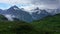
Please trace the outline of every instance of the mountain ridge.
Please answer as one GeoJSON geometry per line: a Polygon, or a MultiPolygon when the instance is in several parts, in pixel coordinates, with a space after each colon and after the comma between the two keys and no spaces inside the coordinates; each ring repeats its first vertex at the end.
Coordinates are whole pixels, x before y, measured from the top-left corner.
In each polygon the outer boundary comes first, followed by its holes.
{"type": "Polygon", "coordinates": [[[13,19],[12,22],[14,19],[14,18],[17,19],[28,22],[32,22],[33,20],[37,20],[42,19],[47,16],[49,15],[52,16],[58,14],[60,12],[59,9],[54,10],[56,9],[52,10],[54,9],[49,9],[45,10],[45,9],[42,10],[38,7],[30,11],[33,11],[31,14],[28,12],[24,10],[19,8],[15,5],[6,10],[0,10],[0,14],[1,14],[7,17],[8,20],[10,16],[10,20],[10,22],[12,18],[13,19]],[[8,14],[9,16],[7,16],[8,14]],[[15,17],[13,17],[13,16],[14,16],[15,17]]]}

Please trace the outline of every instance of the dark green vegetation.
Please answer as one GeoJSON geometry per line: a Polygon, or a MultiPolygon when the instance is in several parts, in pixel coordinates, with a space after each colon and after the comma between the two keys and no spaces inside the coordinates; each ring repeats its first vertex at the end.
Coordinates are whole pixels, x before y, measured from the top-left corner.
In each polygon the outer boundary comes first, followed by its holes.
{"type": "MultiPolygon", "coordinates": [[[[53,16],[47,16],[47,17],[45,17],[44,19],[41,20],[35,21],[31,23],[27,23],[22,21],[2,21],[0,20],[0,34],[60,34],[60,14],[58,14],[53,16]]],[[[0,18],[1,19],[1,18],[0,18]]]]}
{"type": "Polygon", "coordinates": [[[0,24],[0,34],[37,34],[37,31],[33,28],[33,24],[32,26],[31,24],[19,21],[10,22],[8,21],[3,21],[5,22],[1,21],[0,24]]]}
{"type": "Polygon", "coordinates": [[[52,16],[48,16],[41,20],[35,21],[31,24],[35,26],[35,30],[36,29],[43,34],[60,34],[60,14],[59,14],[52,16]]]}
{"type": "Polygon", "coordinates": [[[3,20],[9,20],[6,18],[2,15],[0,15],[0,21],[3,20]]]}

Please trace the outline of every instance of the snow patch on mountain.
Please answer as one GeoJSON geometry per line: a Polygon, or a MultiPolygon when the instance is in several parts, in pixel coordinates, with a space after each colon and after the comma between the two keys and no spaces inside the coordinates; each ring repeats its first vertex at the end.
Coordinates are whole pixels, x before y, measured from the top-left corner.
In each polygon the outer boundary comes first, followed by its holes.
{"type": "Polygon", "coordinates": [[[18,10],[18,8],[13,8],[16,10],[18,10]]]}

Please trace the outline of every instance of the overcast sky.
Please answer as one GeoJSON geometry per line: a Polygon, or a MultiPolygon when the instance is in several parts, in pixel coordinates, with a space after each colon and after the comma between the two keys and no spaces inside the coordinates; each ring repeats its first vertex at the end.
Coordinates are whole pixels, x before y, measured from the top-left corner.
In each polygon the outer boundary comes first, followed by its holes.
{"type": "Polygon", "coordinates": [[[46,8],[55,9],[59,7],[60,7],[60,3],[59,5],[60,1],[60,0],[0,0],[0,8],[3,9],[7,9],[12,6],[15,5],[19,6],[17,7],[22,7],[26,9],[30,9],[38,6],[39,7],[42,9],[46,8]]]}

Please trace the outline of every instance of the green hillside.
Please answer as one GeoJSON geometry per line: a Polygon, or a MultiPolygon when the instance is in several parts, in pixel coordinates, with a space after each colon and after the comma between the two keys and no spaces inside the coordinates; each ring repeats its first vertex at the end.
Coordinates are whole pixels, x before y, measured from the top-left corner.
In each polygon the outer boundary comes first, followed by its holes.
{"type": "Polygon", "coordinates": [[[0,15],[0,21],[3,20],[9,20],[7,18],[2,15],[0,15]]]}
{"type": "Polygon", "coordinates": [[[39,33],[35,31],[37,30],[35,30],[33,25],[29,23],[27,23],[23,21],[16,21],[18,20],[13,21],[9,21],[2,15],[0,15],[0,34],[35,34],[39,33]]]}
{"type": "Polygon", "coordinates": [[[36,33],[37,34],[36,30],[33,28],[33,24],[32,26],[31,24],[19,21],[12,21],[14,22],[8,21],[0,21],[0,34],[32,34],[36,33]]]}
{"type": "Polygon", "coordinates": [[[35,21],[31,24],[34,25],[37,30],[43,34],[60,34],[60,14],[59,14],[52,16],[48,16],[41,20],[35,21]]]}
{"type": "Polygon", "coordinates": [[[33,21],[32,23],[28,23],[21,21],[9,21],[5,20],[5,17],[4,16],[0,16],[0,34],[60,34],[60,14],[59,14],[52,16],[48,16],[44,18],[41,20],[33,21]],[[1,20],[2,19],[4,20],[1,20]]]}

